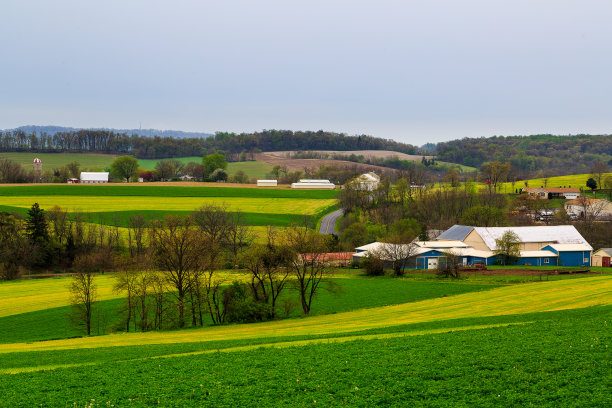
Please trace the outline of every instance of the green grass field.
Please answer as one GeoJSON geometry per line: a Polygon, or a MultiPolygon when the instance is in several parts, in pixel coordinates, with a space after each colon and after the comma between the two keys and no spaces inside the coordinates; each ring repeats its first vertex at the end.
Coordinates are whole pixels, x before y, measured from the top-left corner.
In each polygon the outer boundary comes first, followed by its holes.
{"type": "MultiPolygon", "coordinates": [[[[577,175],[572,175],[552,177],[548,178],[546,185],[548,187],[564,187],[581,188],[586,191],[590,191],[588,187],[586,187],[586,181],[593,175],[587,174],[579,174],[577,175]]],[[[514,188],[517,189],[524,188],[527,181],[529,187],[543,187],[545,183],[543,178],[537,178],[516,182],[514,188]]],[[[504,183],[500,192],[509,193],[513,192],[511,183],[504,183]]],[[[606,174],[612,176],[611,172],[606,174]]]]}
{"type": "Polygon", "coordinates": [[[25,153],[5,152],[0,154],[0,158],[6,158],[18,162],[28,169],[32,168],[33,159],[37,158],[41,159],[43,165],[43,169],[51,169],[60,167],[68,163],[75,161],[79,162],[82,168],[102,170],[105,167],[110,165],[117,156],[116,155],[102,154],[68,153],[25,153]]]}
{"type": "MultiPolygon", "coordinates": [[[[349,276],[337,278],[345,292],[322,296],[320,315],[261,323],[161,332],[120,334],[36,342],[36,325],[50,327],[60,318],[61,306],[34,312],[13,314],[0,319],[4,339],[0,351],[0,406],[313,406],[551,406],[609,406],[612,299],[612,276],[601,276],[498,287],[440,280],[374,279],[349,276]]],[[[29,284],[36,285],[44,298],[63,286],[60,279],[50,283],[22,282],[10,289],[0,284],[0,294],[17,308],[31,301],[24,297],[29,284]]],[[[57,323],[57,334],[68,336],[57,323]]]]}

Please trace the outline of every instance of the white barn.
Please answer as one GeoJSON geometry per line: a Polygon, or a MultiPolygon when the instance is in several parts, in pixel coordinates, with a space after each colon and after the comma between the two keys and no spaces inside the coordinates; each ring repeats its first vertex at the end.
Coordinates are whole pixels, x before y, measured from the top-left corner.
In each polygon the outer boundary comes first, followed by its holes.
{"type": "Polygon", "coordinates": [[[81,184],[89,184],[108,183],[109,179],[109,172],[80,172],[80,180],[81,184]]]}
{"type": "Polygon", "coordinates": [[[297,183],[292,183],[291,186],[294,189],[328,189],[330,190],[335,189],[335,185],[328,180],[316,179],[302,179],[297,183]]]}

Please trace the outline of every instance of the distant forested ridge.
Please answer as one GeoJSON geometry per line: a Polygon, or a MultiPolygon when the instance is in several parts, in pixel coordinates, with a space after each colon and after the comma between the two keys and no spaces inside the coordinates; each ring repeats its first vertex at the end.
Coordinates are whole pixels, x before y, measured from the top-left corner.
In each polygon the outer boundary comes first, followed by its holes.
{"type": "Polygon", "coordinates": [[[435,152],[438,160],[462,164],[468,166],[479,167],[485,162],[492,161],[509,162],[514,168],[529,173],[540,172],[561,175],[587,173],[594,163],[598,161],[609,163],[612,159],[612,135],[592,135],[558,136],[546,134],[527,136],[499,136],[487,138],[467,138],[437,144],[435,152]]]}
{"type": "Polygon", "coordinates": [[[197,156],[218,151],[230,153],[294,150],[390,150],[411,154],[420,154],[420,149],[411,145],[364,135],[352,136],[334,132],[316,131],[265,130],[261,132],[239,134],[222,132],[217,132],[214,137],[200,138],[182,138],[155,136],[151,137],[117,132],[110,130],[90,130],[84,129],[59,132],[53,134],[28,132],[17,129],[0,132],[0,150],[22,152],[26,151],[39,152],[82,152],[120,154],[129,154],[141,158],[159,158],[197,156]]]}
{"type": "Polygon", "coordinates": [[[143,129],[125,129],[103,128],[77,128],[58,126],[46,125],[48,126],[28,125],[8,130],[15,131],[24,131],[27,135],[34,134],[38,136],[43,135],[52,135],[62,132],[76,132],[82,130],[99,130],[112,132],[120,134],[136,135],[150,137],[158,136],[162,137],[185,138],[194,138],[211,137],[215,134],[200,132],[191,132],[175,130],[143,129]]]}

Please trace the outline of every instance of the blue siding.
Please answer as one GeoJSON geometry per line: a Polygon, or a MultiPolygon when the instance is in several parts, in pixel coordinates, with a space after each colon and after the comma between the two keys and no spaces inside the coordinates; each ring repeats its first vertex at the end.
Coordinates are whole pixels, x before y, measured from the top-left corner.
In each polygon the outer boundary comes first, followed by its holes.
{"type": "Polygon", "coordinates": [[[563,251],[559,253],[559,266],[590,266],[590,251],[563,251]]]}
{"type": "Polygon", "coordinates": [[[513,265],[526,265],[528,264],[532,266],[556,266],[556,257],[524,257],[518,259],[513,265]],[[545,259],[549,259],[549,263],[545,263],[545,259]]]}
{"type": "Polygon", "coordinates": [[[558,251],[550,246],[547,246],[542,249],[544,250],[548,250],[558,254],[558,266],[568,266],[572,267],[577,266],[591,266],[591,251],[558,251]]]}

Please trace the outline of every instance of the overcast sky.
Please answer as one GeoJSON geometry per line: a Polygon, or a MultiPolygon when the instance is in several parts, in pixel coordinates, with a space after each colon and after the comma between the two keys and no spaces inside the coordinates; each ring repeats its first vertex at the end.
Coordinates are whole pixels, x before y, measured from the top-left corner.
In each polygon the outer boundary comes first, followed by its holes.
{"type": "Polygon", "coordinates": [[[325,130],[390,138],[419,145],[462,137],[546,133],[612,133],[612,3],[608,1],[564,0],[401,1],[317,0],[172,1],[2,0],[0,4],[0,130],[28,124],[82,127],[151,128],[193,131],[252,131],[264,129],[325,130]]]}

